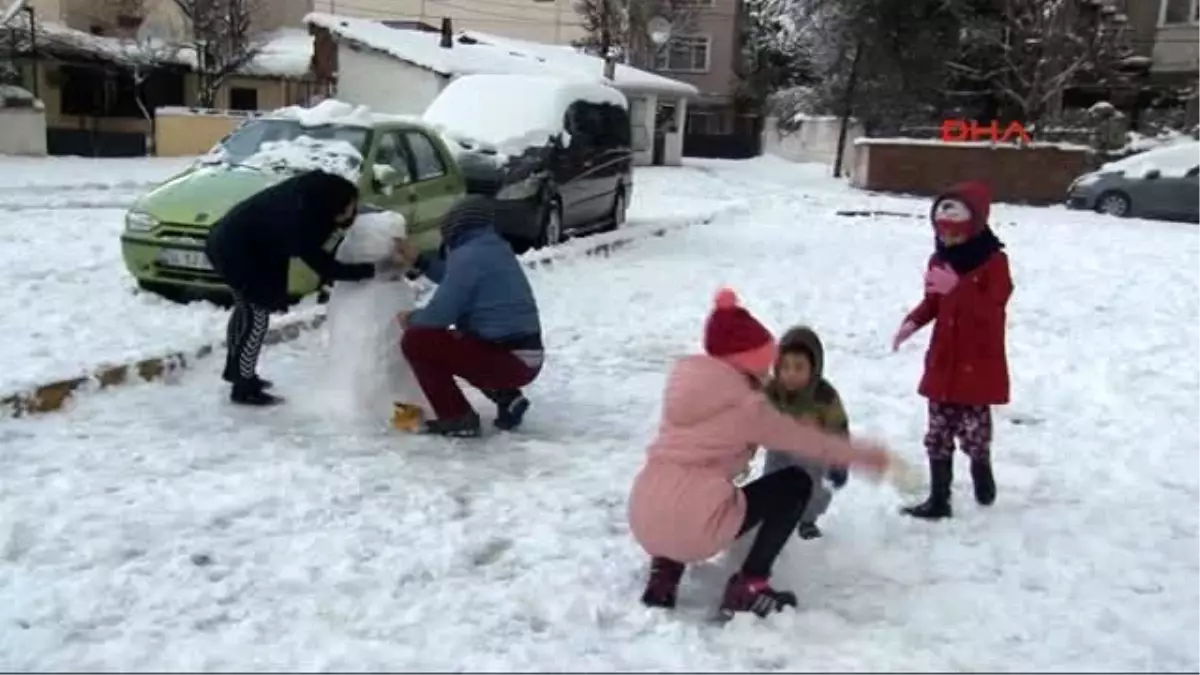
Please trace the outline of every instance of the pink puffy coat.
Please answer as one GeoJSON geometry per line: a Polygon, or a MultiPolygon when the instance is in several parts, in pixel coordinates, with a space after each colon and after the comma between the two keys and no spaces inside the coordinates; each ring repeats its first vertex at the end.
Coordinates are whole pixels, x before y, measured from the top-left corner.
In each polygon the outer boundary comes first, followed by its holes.
{"type": "Polygon", "coordinates": [[[646,463],[633,484],[628,515],[633,536],[648,554],[687,563],[708,559],[731,545],[744,521],[746,506],[742,491],[733,485],[733,478],[745,469],[757,445],[782,450],[829,465],[850,465],[857,457],[841,441],[776,410],[740,371],[721,360],[704,354],[679,359],[667,380],[659,432],[649,449],[646,463]]]}

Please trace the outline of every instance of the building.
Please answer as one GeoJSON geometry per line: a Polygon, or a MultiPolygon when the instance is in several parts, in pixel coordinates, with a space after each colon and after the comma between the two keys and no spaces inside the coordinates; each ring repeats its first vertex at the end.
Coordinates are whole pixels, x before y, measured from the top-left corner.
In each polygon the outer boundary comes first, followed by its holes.
{"type": "MultiPolygon", "coordinates": [[[[604,82],[604,61],[566,46],[532,42],[475,31],[463,31],[455,34],[393,27],[390,23],[314,12],[306,20],[314,34],[314,76],[335,83],[337,98],[384,112],[420,115],[454,76],[474,73],[555,75],[604,82]]],[[[624,65],[617,65],[611,85],[623,92],[629,101],[635,159],[638,164],[678,164],[683,150],[683,136],[680,132],[690,99],[699,93],[695,86],[624,65]],[[660,111],[670,109],[671,117],[664,120],[660,111]]]]}
{"type": "Polygon", "coordinates": [[[314,12],[376,20],[401,19],[436,25],[444,18],[450,18],[457,29],[470,31],[476,31],[545,44],[568,44],[585,36],[581,22],[574,8],[574,0],[282,0],[300,5],[309,4],[314,12]]]}
{"type": "MultiPolygon", "coordinates": [[[[169,0],[30,0],[30,9],[0,29],[0,53],[16,66],[23,86],[44,102],[47,150],[52,154],[123,156],[145,154],[154,128],[153,111],[159,108],[196,106],[201,88],[194,50],[184,40],[173,46],[161,41],[146,51],[133,39],[144,22],[157,21],[186,35],[186,23],[169,0]]],[[[258,53],[215,86],[213,107],[243,110],[271,109],[295,103],[306,103],[320,91],[308,73],[313,41],[294,15],[272,10],[269,2],[255,18],[258,53]],[[294,21],[296,28],[279,28],[294,21]]]]}
{"type": "Polygon", "coordinates": [[[1196,93],[1200,86],[1197,61],[1200,56],[1200,35],[1197,24],[1198,0],[1124,0],[1120,8],[1127,15],[1135,56],[1147,66],[1141,85],[1145,93],[1140,97],[1139,106],[1155,104],[1165,95],[1168,100],[1173,99],[1170,92],[1182,92],[1185,99],[1187,124],[1197,125],[1197,104],[1196,93]]]}

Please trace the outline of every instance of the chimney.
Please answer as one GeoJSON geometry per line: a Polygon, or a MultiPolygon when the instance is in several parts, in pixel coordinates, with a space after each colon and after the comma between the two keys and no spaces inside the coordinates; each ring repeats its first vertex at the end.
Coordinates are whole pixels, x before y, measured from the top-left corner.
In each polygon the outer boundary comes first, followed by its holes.
{"type": "Polygon", "coordinates": [[[440,47],[448,49],[453,47],[453,33],[451,19],[448,17],[443,17],[441,23],[441,32],[440,47]]]}

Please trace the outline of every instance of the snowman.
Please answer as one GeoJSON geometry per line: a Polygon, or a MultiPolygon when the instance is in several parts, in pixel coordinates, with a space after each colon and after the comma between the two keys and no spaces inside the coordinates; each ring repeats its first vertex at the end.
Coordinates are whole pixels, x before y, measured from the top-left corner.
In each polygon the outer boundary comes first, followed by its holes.
{"type": "MultiPolygon", "coordinates": [[[[387,420],[401,403],[414,411],[428,410],[428,405],[408,363],[400,350],[401,329],[397,317],[400,313],[416,309],[417,287],[405,278],[402,271],[381,273],[374,278],[362,281],[334,283],[328,304],[327,315],[329,355],[326,371],[326,402],[333,412],[364,419],[387,420]]],[[[404,217],[392,212],[376,211],[361,213],[347,232],[335,254],[337,260],[348,263],[380,263],[388,260],[393,253],[395,240],[407,235],[404,217]]]]}

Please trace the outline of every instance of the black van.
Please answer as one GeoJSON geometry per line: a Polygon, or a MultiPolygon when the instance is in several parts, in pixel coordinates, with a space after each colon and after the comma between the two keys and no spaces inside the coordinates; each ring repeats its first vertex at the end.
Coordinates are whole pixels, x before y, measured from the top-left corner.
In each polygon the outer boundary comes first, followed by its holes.
{"type": "Polygon", "coordinates": [[[487,152],[462,154],[457,159],[466,178],[468,192],[493,195],[502,202],[499,228],[518,253],[558,243],[570,236],[616,229],[624,223],[633,185],[632,176],[633,156],[629,115],[625,108],[613,103],[595,103],[580,99],[572,102],[566,109],[563,127],[567,136],[554,135],[545,146],[529,148],[521,155],[509,157],[501,168],[487,152]]]}

